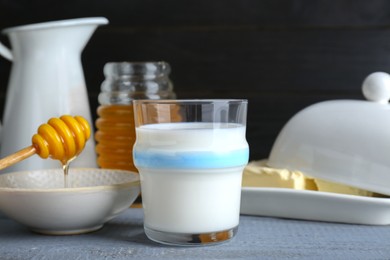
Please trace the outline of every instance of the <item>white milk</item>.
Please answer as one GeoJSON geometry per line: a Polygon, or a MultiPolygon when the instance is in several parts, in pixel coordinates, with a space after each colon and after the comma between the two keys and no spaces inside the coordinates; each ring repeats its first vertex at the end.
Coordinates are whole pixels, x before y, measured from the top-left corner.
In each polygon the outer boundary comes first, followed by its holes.
{"type": "Polygon", "coordinates": [[[179,233],[204,233],[228,230],[238,226],[240,202],[242,171],[248,160],[248,145],[245,139],[245,127],[231,124],[224,128],[212,129],[210,124],[202,123],[174,123],[170,124],[148,125],[136,129],[137,139],[134,151],[135,163],[140,172],[142,191],[142,198],[145,216],[144,223],[147,228],[159,231],[179,233]]]}

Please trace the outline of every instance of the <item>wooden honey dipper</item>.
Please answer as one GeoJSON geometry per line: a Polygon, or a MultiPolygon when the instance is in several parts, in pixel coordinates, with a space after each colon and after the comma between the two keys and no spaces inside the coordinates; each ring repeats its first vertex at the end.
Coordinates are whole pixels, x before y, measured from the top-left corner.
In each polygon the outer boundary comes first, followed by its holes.
{"type": "Polygon", "coordinates": [[[37,134],[34,134],[32,138],[32,145],[16,152],[0,160],[0,170],[6,168],[23,160],[37,153],[41,158],[45,159],[50,156],[53,159],[58,160],[64,165],[76,157],[84,149],[85,145],[91,134],[91,129],[87,120],[80,116],[73,117],[69,115],[64,115],[59,118],[52,118],[45,124],[39,126],[37,134]]]}

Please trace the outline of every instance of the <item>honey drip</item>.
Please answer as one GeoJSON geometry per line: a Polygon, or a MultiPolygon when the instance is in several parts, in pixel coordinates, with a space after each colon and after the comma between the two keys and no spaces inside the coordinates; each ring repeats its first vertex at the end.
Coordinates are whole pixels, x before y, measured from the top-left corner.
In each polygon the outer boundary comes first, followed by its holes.
{"type": "Polygon", "coordinates": [[[64,173],[64,188],[69,188],[68,178],[69,164],[70,163],[65,163],[67,164],[62,164],[62,168],[64,173]]]}

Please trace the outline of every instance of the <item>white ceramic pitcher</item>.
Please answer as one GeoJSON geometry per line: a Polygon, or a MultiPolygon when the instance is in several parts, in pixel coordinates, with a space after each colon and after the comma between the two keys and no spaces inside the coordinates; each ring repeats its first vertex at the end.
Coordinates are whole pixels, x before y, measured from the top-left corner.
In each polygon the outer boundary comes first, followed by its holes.
{"type": "MultiPolygon", "coordinates": [[[[10,40],[12,51],[0,43],[0,54],[13,62],[6,96],[1,135],[0,158],[4,157],[30,145],[32,135],[37,132],[39,125],[46,122],[50,117],[58,117],[64,114],[81,115],[89,121],[92,127],[92,121],[86,86],[81,61],[81,53],[93,33],[99,25],[108,24],[108,19],[101,17],[54,21],[20,26],[8,28],[2,31],[10,40]]],[[[48,159],[44,160],[36,155],[2,171],[28,170],[59,167],[59,161],[48,159]]],[[[97,167],[96,162],[95,145],[92,137],[79,157],[72,163],[72,167],[97,167]]]]}

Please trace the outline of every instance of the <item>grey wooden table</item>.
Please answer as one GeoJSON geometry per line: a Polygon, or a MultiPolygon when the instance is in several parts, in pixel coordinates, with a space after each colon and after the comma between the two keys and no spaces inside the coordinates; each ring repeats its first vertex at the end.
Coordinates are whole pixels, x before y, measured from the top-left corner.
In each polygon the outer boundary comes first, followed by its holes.
{"type": "Polygon", "coordinates": [[[101,230],[89,234],[69,236],[49,236],[32,233],[24,227],[4,216],[0,216],[0,259],[57,259],[156,259],[390,259],[390,226],[370,226],[328,223],[250,216],[241,216],[239,232],[233,240],[221,245],[202,247],[174,247],[160,245],[148,240],[143,231],[143,213],[142,209],[131,208],[105,225],[101,230]]]}

